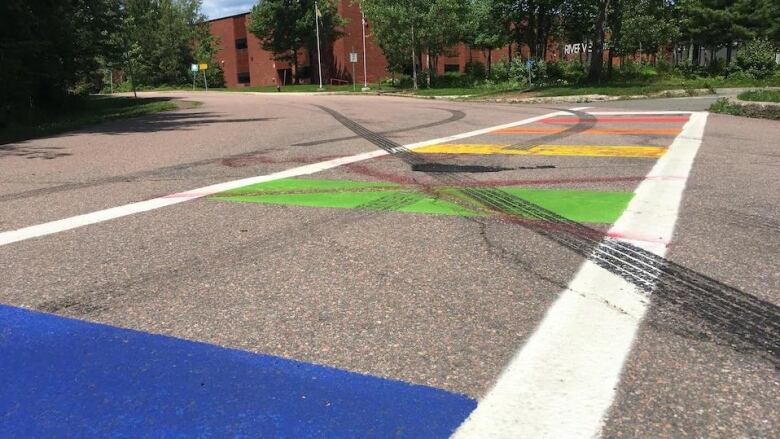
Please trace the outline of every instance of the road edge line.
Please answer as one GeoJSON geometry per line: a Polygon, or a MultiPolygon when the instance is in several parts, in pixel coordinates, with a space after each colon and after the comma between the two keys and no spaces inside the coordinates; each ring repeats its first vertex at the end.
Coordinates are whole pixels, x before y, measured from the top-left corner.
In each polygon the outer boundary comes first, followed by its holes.
{"type": "MultiPolygon", "coordinates": [[[[648,298],[639,289],[622,278],[586,259],[568,286],[549,309],[540,324],[511,360],[487,394],[480,400],[476,409],[453,434],[454,438],[512,438],[523,437],[546,438],[589,438],[599,436],[609,410],[612,405],[624,366],[633,346],[638,329],[648,305],[648,298]]],[[[688,177],[704,135],[708,112],[693,112],[667,153],[657,161],[647,176],[686,176],[682,179],[647,178],[641,182],[627,208],[608,233],[616,236],[639,230],[659,239],[659,243],[643,242],[634,244],[660,256],[666,253],[667,246],[662,243],[671,241],[688,177]]]]}
{"type": "MultiPolygon", "coordinates": [[[[240,187],[282,179],[312,174],[340,166],[386,155],[389,153],[383,150],[374,150],[354,155],[306,165],[269,174],[230,181],[132,203],[26,227],[18,229],[0,232],[0,246],[70,230],[135,214],[149,211],[193,200],[240,187]]],[[[513,122],[457,134],[404,145],[408,149],[413,149],[434,144],[452,141],[489,133],[493,131],[533,123],[544,119],[561,115],[571,115],[565,110],[557,111],[513,122]]],[[[576,111],[590,107],[577,107],[569,110],[576,111]]]]}

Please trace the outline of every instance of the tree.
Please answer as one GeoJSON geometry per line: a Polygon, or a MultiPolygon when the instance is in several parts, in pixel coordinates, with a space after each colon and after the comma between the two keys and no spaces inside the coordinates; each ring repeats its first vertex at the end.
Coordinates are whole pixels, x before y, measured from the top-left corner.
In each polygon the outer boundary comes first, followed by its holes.
{"type": "Polygon", "coordinates": [[[466,22],[465,41],[470,46],[487,52],[487,75],[491,76],[492,50],[503,48],[511,42],[510,23],[507,17],[506,3],[501,0],[470,0],[468,18],[466,22]]]}
{"type": "Polygon", "coordinates": [[[603,67],[603,56],[605,40],[607,14],[609,9],[609,4],[610,0],[598,0],[598,14],[595,26],[590,66],[588,72],[588,80],[592,82],[596,82],[600,81],[603,67]]]}
{"type": "Polygon", "coordinates": [[[451,47],[464,40],[464,35],[467,29],[468,0],[431,0],[426,2],[415,2],[416,15],[419,19],[420,23],[416,26],[417,36],[420,46],[419,56],[426,54],[429,86],[431,78],[435,77],[438,64],[438,58],[442,55],[451,47]]]}
{"type": "Polygon", "coordinates": [[[363,0],[360,5],[372,24],[373,34],[386,56],[394,60],[405,58],[411,60],[406,65],[412,65],[414,83],[416,88],[416,65],[422,65],[422,54],[426,53],[428,60],[427,66],[430,78],[436,70],[437,60],[449,48],[463,40],[466,29],[464,25],[468,11],[468,0],[432,0],[428,1],[408,0],[363,0]]]}
{"type": "MultiPolygon", "coordinates": [[[[317,63],[315,16],[315,2],[311,0],[262,0],[251,9],[247,29],[261,40],[261,45],[263,49],[273,53],[277,60],[288,62],[292,65],[293,82],[298,83],[300,79],[299,64],[299,51],[305,47],[309,54],[309,60],[313,63],[317,63]]],[[[341,28],[345,22],[337,13],[337,4],[332,0],[321,0],[316,4],[322,14],[319,22],[321,42],[321,51],[324,56],[332,52],[331,48],[333,43],[343,35],[341,28]]],[[[332,63],[330,59],[325,59],[323,65],[326,70],[325,74],[329,74],[332,63]]]]}
{"type": "MultiPolygon", "coordinates": [[[[422,23],[412,0],[405,0],[401,2],[392,0],[363,0],[360,4],[363,11],[367,18],[371,23],[372,34],[388,60],[388,68],[395,72],[403,72],[408,66],[414,73],[417,61],[415,54],[419,54],[418,40],[419,34],[414,32],[415,27],[419,28],[422,23]]],[[[413,75],[413,86],[417,89],[416,75],[413,75]]]]}
{"type": "Polygon", "coordinates": [[[678,38],[680,25],[674,14],[674,3],[668,3],[664,0],[624,0],[616,2],[613,3],[620,3],[623,10],[620,26],[621,33],[620,38],[615,45],[620,53],[655,53],[678,38]]]}
{"type": "Polygon", "coordinates": [[[206,72],[207,81],[210,88],[219,88],[225,86],[224,77],[224,72],[221,65],[216,62],[216,54],[220,43],[220,39],[211,34],[207,23],[200,23],[197,28],[198,36],[194,48],[194,54],[195,62],[199,64],[204,63],[210,65],[206,72]]]}
{"type": "Polygon", "coordinates": [[[199,25],[206,20],[201,11],[201,0],[123,0],[122,12],[124,20],[121,37],[122,45],[125,49],[125,63],[134,63],[131,67],[136,82],[151,85],[174,84],[183,84],[189,82],[189,65],[195,60],[193,42],[197,40],[199,25]],[[133,55],[132,60],[128,57],[131,51],[133,55]]]}
{"type": "Polygon", "coordinates": [[[530,58],[545,59],[550,38],[556,33],[563,20],[562,11],[566,6],[566,0],[516,0],[508,2],[507,10],[513,25],[514,40],[519,44],[524,44],[528,47],[530,58]]]}
{"type": "Polygon", "coordinates": [[[69,95],[92,91],[99,80],[100,59],[106,48],[117,23],[119,5],[116,0],[82,0],[52,1],[4,0],[0,5],[0,116],[0,125],[12,120],[33,118],[39,111],[55,111],[63,109],[69,95]]]}

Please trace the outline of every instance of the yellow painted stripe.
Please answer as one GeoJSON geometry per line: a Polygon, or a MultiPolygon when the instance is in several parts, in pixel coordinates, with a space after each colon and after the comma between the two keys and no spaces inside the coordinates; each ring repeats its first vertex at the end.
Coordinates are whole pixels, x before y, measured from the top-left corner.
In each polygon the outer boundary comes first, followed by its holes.
{"type": "Polygon", "coordinates": [[[559,155],[582,156],[621,157],[660,157],[666,152],[666,148],[653,146],[607,146],[585,145],[539,145],[528,150],[534,155],[543,155],[554,156],[559,155]]]}
{"type": "MultiPolygon", "coordinates": [[[[682,130],[678,128],[592,128],[573,134],[613,134],[636,135],[650,134],[667,135],[678,135],[682,130]]],[[[555,134],[565,132],[565,129],[541,127],[515,127],[500,130],[493,132],[496,134],[555,134]]]]}
{"type": "Polygon", "coordinates": [[[660,157],[666,152],[666,148],[654,146],[596,145],[538,145],[528,149],[515,149],[506,144],[438,144],[415,149],[413,152],[427,154],[483,154],[523,155],[566,156],[624,157],[660,157]]]}

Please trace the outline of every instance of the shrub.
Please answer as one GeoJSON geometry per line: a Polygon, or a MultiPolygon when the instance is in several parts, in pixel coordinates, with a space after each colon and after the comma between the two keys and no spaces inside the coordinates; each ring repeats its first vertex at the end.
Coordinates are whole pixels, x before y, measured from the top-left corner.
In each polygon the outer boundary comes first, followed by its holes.
{"type": "Polygon", "coordinates": [[[664,59],[659,59],[656,64],[656,69],[658,74],[664,76],[668,74],[672,71],[672,66],[669,62],[664,59]]]}
{"type": "Polygon", "coordinates": [[[631,78],[636,77],[639,73],[641,67],[640,63],[637,62],[630,59],[626,59],[620,66],[619,72],[621,77],[627,78],[631,78]]]}
{"type": "Polygon", "coordinates": [[[644,80],[650,80],[658,76],[658,73],[655,67],[645,63],[640,65],[638,73],[639,77],[644,80]]]}
{"type": "Polygon", "coordinates": [[[468,62],[464,67],[464,74],[476,80],[482,80],[486,78],[486,69],[484,64],[480,62],[468,62]]]}
{"type": "Polygon", "coordinates": [[[776,68],[775,57],[775,49],[772,43],[765,39],[754,39],[741,48],[738,52],[736,58],[736,64],[740,69],[754,78],[759,79],[763,79],[772,76],[776,68]]]}
{"type": "Polygon", "coordinates": [[[673,70],[686,79],[695,79],[701,72],[701,67],[694,65],[688,60],[684,60],[676,65],[673,70]]]}
{"type": "Polygon", "coordinates": [[[750,74],[737,68],[732,70],[732,71],[728,76],[729,80],[734,81],[750,81],[755,78],[750,74]]]}
{"type": "Polygon", "coordinates": [[[491,72],[490,79],[491,79],[497,82],[504,82],[510,80],[510,64],[505,58],[501,58],[501,59],[493,63],[491,67],[491,72]]]}
{"type": "Polygon", "coordinates": [[[522,83],[527,83],[528,75],[528,70],[527,72],[525,61],[519,57],[515,57],[509,65],[509,75],[510,79],[522,83]]]}
{"type": "Polygon", "coordinates": [[[587,74],[584,66],[578,60],[570,63],[565,63],[564,77],[563,79],[570,83],[581,83],[585,78],[587,74]]]}
{"type": "Polygon", "coordinates": [[[442,75],[438,76],[434,78],[433,82],[436,87],[450,88],[451,87],[468,87],[474,84],[474,79],[467,75],[456,72],[446,72],[442,75]]]}
{"type": "Polygon", "coordinates": [[[658,76],[658,72],[655,67],[648,63],[642,61],[638,62],[628,59],[620,66],[619,75],[622,79],[631,80],[643,80],[645,81],[653,79],[658,76]]]}

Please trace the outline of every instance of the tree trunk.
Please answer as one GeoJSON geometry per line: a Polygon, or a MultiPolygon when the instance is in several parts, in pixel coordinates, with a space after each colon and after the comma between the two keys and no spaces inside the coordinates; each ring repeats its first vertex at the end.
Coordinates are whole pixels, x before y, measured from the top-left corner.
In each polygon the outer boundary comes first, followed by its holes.
{"type": "Polygon", "coordinates": [[[688,61],[691,65],[693,61],[693,52],[694,48],[693,41],[691,40],[689,45],[688,52],[688,61]]]}
{"type": "Polygon", "coordinates": [[[427,81],[427,88],[431,88],[432,79],[433,73],[432,67],[431,58],[430,54],[427,53],[426,56],[427,72],[428,70],[427,81]]]}
{"type": "Polygon", "coordinates": [[[417,61],[415,51],[414,25],[412,24],[411,28],[412,36],[412,54],[411,52],[412,60],[412,69],[413,89],[418,90],[416,65],[417,61]]]}
{"type": "Polygon", "coordinates": [[[297,50],[293,50],[291,55],[292,61],[292,68],[293,84],[299,84],[298,60],[297,54],[297,50]]]}
{"type": "Polygon", "coordinates": [[[488,49],[487,56],[487,78],[490,78],[491,74],[492,54],[492,49],[488,49]]]}
{"type": "Polygon", "coordinates": [[[588,80],[592,82],[600,82],[603,65],[603,55],[605,35],[605,23],[610,0],[599,0],[599,12],[596,24],[595,35],[595,42],[591,54],[591,59],[588,77],[588,80]]]}

